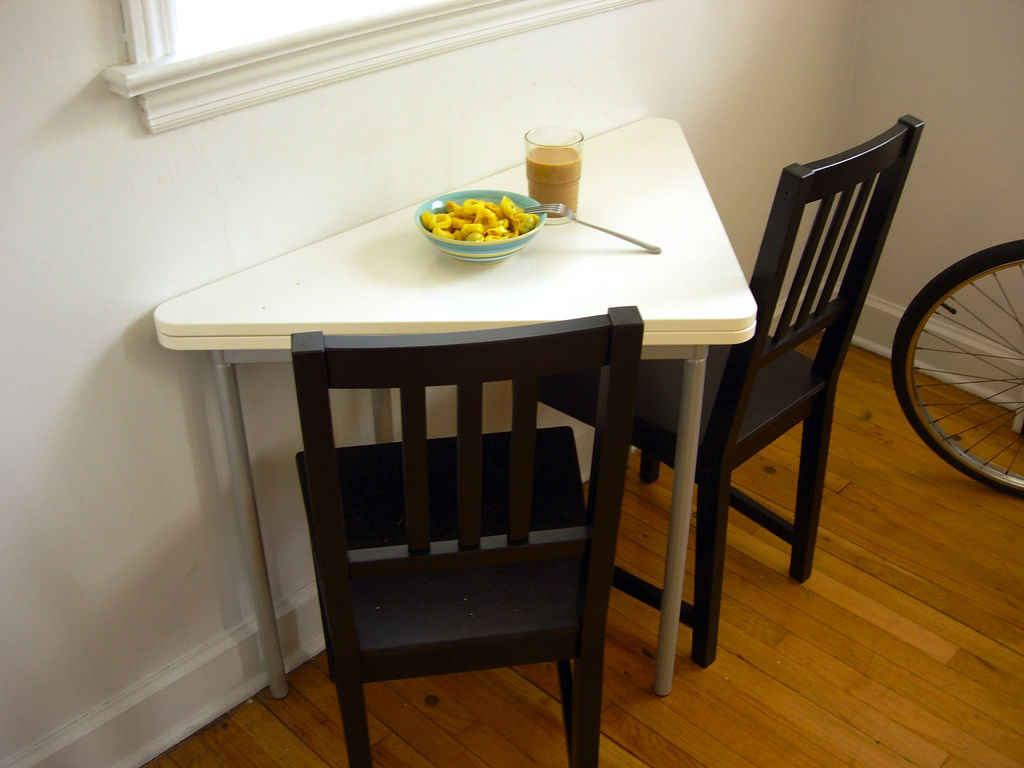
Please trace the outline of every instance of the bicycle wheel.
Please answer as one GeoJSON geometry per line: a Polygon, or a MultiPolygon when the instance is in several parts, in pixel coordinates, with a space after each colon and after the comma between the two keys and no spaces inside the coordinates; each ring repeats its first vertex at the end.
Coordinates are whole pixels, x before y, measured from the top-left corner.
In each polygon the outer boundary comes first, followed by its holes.
{"type": "Polygon", "coordinates": [[[954,264],[932,279],[911,302],[899,324],[893,343],[892,372],[897,395],[904,413],[920,437],[945,461],[970,477],[1011,494],[1024,497],[1024,267],[1024,239],[985,249],[954,264]]]}

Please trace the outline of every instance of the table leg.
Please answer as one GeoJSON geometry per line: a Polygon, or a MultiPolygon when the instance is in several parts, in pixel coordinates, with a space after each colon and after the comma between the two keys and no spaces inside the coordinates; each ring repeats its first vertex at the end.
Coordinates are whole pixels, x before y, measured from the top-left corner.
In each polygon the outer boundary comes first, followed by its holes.
{"type": "Polygon", "coordinates": [[[707,347],[699,347],[695,357],[684,361],[676,450],[674,461],[674,476],[660,617],[659,636],[656,656],[654,690],[657,695],[665,696],[671,692],[679,626],[679,617],[691,519],[704,383],[707,347]]]}
{"type": "Polygon", "coordinates": [[[267,572],[253,485],[251,467],[245,433],[235,368],[233,364],[226,362],[222,351],[214,350],[211,354],[217,385],[218,400],[222,416],[237,522],[243,535],[249,578],[253,596],[258,631],[271,695],[275,698],[284,698],[288,693],[288,687],[280,645],[276,620],[267,572]]]}

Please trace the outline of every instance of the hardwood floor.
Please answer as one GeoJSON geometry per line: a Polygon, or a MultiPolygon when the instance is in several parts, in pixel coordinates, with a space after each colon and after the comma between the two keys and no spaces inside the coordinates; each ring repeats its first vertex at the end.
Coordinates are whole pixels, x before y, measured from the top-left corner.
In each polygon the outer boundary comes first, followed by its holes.
{"type": "MultiPolygon", "coordinates": [[[[719,659],[706,670],[688,661],[689,630],[682,627],[673,693],[664,699],[651,694],[657,613],[614,591],[608,631],[601,763],[610,767],[855,766],[1024,766],[1024,502],[992,491],[950,469],[918,441],[899,410],[889,382],[888,361],[853,348],[841,379],[814,575],[803,585],[789,580],[784,546],[735,513],[730,526],[719,659]]],[[[496,767],[567,766],[554,667],[542,666],[367,685],[375,761],[378,766],[496,767]]],[[[346,766],[339,714],[323,655],[289,674],[292,693],[282,701],[261,693],[150,764],[154,768],[214,766],[346,766]]],[[[655,583],[660,582],[671,472],[649,487],[638,480],[630,469],[618,557],[621,563],[655,583]]],[[[785,505],[793,492],[797,434],[790,434],[743,467],[734,481],[755,495],[785,505]]]]}

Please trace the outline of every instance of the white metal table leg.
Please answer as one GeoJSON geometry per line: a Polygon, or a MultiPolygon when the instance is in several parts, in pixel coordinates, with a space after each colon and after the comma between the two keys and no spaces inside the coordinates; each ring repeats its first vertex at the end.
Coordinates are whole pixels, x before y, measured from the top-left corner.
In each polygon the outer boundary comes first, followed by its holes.
{"type": "Polygon", "coordinates": [[[695,357],[684,361],[676,450],[674,461],[674,476],[660,617],[659,636],[656,656],[654,690],[657,695],[665,696],[671,692],[679,626],[679,618],[690,527],[703,394],[707,348],[699,347],[695,357]]]}
{"type": "Polygon", "coordinates": [[[214,350],[211,355],[216,381],[218,399],[223,422],[237,521],[243,535],[248,571],[253,597],[259,637],[263,653],[270,693],[275,698],[284,698],[289,692],[280,645],[276,620],[266,567],[265,556],[260,529],[236,374],[234,365],[226,361],[222,351],[214,350]]]}

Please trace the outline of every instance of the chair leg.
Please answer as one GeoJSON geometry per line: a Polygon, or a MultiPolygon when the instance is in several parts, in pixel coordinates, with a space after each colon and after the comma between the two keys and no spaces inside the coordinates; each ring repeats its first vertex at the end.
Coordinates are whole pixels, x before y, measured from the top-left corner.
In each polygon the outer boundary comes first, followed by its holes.
{"type": "Polygon", "coordinates": [[[574,697],[572,664],[571,660],[565,659],[557,661],[558,680],[561,698],[563,721],[568,756],[570,761],[572,760],[573,728],[573,703],[574,697]]]}
{"type": "Polygon", "coordinates": [[[641,450],[639,474],[642,481],[649,484],[657,481],[660,473],[660,462],[656,456],[650,452],[645,450],[641,450]]]}
{"type": "Polygon", "coordinates": [[[328,677],[331,682],[337,681],[337,673],[335,667],[335,660],[328,625],[326,618],[326,610],[323,605],[322,601],[318,598],[324,635],[326,657],[328,662],[328,677]]]}
{"type": "Polygon", "coordinates": [[[372,768],[372,759],[365,700],[362,683],[356,680],[344,679],[346,675],[341,675],[336,682],[336,688],[341,714],[348,761],[350,768],[372,768]]]}
{"type": "MultiPolygon", "coordinates": [[[[325,648],[328,665],[328,677],[331,682],[335,682],[337,678],[335,667],[335,663],[331,640],[328,627],[327,612],[319,586],[318,589],[318,605],[320,612],[322,625],[324,633],[325,648]]],[[[321,571],[315,548],[313,548],[312,555],[314,563],[314,572],[319,575],[321,571]]],[[[311,529],[312,523],[310,514],[307,508],[307,520],[311,529]]]]}
{"type": "Polygon", "coordinates": [[[691,654],[694,661],[704,667],[709,666],[716,658],[728,518],[730,478],[729,473],[717,472],[708,477],[698,479],[693,613],[692,618],[693,632],[691,654]]]}
{"type": "Polygon", "coordinates": [[[796,502],[794,509],[794,522],[791,546],[790,577],[799,582],[805,582],[811,575],[822,500],[832,419],[832,408],[830,406],[818,410],[805,420],[803,426],[796,502]]]}
{"type": "Polygon", "coordinates": [[[591,654],[575,660],[573,678],[570,768],[597,768],[599,752],[603,664],[603,654],[591,654]]]}

